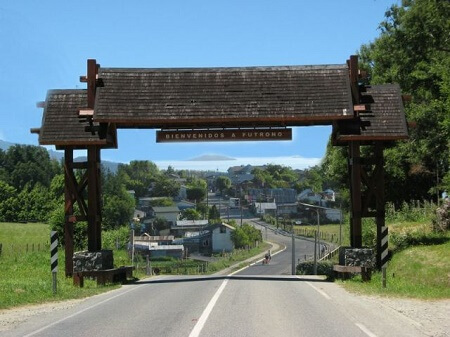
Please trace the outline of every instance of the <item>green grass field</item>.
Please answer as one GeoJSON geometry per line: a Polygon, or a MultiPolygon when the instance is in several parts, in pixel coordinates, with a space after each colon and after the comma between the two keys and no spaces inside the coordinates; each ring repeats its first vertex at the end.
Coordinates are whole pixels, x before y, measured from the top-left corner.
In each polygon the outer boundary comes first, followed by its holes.
{"type": "Polygon", "coordinates": [[[443,244],[423,246],[416,246],[410,247],[395,254],[392,259],[388,264],[387,273],[387,284],[386,288],[382,288],[382,276],[380,272],[375,273],[372,277],[371,282],[363,283],[359,277],[355,277],[354,279],[342,282],[347,289],[360,293],[390,296],[394,296],[425,299],[446,299],[450,298],[450,240],[443,244]]]}
{"type": "MultiPolygon", "coordinates": [[[[52,276],[50,268],[50,257],[49,238],[50,232],[48,225],[39,223],[0,223],[0,242],[3,248],[0,257],[0,309],[60,300],[83,298],[119,287],[118,285],[97,286],[96,281],[85,279],[84,288],[78,288],[73,286],[72,278],[65,278],[64,267],[65,256],[63,249],[59,249],[58,255],[59,263],[59,270],[57,274],[57,293],[53,295],[52,276]]],[[[268,249],[266,244],[262,244],[250,251],[242,250],[237,250],[232,254],[219,258],[218,261],[208,264],[208,270],[202,269],[201,273],[210,274],[228,267],[268,249]]],[[[177,272],[195,274],[199,271],[198,262],[187,260],[182,265],[179,261],[155,262],[153,266],[160,266],[163,274],[168,272],[172,274],[177,272]]],[[[128,253],[122,249],[114,252],[115,266],[131,264],[128,253]]],[[[138,259],[138,267],[133,276],[140,278],[145,277],[144,259],[138,259]]]]}

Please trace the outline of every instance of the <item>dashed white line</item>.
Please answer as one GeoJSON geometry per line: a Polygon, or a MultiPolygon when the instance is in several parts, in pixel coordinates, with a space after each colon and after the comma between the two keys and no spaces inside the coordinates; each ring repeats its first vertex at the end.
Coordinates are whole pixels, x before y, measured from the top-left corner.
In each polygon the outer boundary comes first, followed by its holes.
{"type": "Polygon", "coordinates": [[[355,323],[356,326],[360,329],[366,334],[370,337],[376,337],[378,336],[373,333],[366,327],[363,324],[359,323],[355,323]]]}
{"type": "Polygon", "coordinates": [[[225,279],[206,307],[190,334],[189,337],[198,337],[205,324],[217,301],[224,289],[228,282],[228,279],[225,279]]]}

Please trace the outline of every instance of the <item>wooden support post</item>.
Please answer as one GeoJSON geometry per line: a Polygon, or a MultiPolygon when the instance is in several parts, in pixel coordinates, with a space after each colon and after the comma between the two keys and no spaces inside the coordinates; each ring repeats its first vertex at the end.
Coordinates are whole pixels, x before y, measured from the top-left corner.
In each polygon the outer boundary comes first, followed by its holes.
{"type": "Polygon", "coordinates": [[[354,248],[362,248],[362,222],[361,177],[361,169],[360,146],[359,142],[350,142],[349,147],[350,191],[351,189],[351,217],[350,221],[351,231],[351,246],[354,248]]]}
{"type": "Polygon", "coordinates": [[[65,148],[64,152],[65,172],[65,186],[64,190],[65,200],[65,223],[64,227],[65,251],[65,277],[71,277],[73,273],[73,254],[74,250],[73,229],[73,223],[71,219],[73,215],[73,197],[71,191],[71,176],[67,173],[72,170],[73,162],[73,148],[65,148]]]}
{"type": "Polygon", "coordinates": [[[101,250],[101,232],[100,201],[100,187],[99,163],[100,149],[95,146],[88,146],[88,170],[87,174],[88,176],[88,212],[87,216],[88,220],[88,251],[91,252],[101,250]]]}

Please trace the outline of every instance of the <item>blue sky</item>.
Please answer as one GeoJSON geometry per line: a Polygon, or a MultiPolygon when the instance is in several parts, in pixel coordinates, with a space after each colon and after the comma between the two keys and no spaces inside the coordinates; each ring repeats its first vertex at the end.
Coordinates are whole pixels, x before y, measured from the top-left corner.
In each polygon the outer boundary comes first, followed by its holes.
{"type": "MultiPolygon", "coordinates": [[[[85,88],[85,84],[79,82],[79,76],[86,74],[86,60],[94,57],[103,67],[206,67],[341,64],[363,44],[371,41],[380,34],[377,28],[387,9],[397,0],[291,0],[266,1],[262,0],[170,1],[112,1],[50,1],[16,0],[0,2],[0,41],[2,46],[0,56],[0,139],[13,143],[38,144],[38,136],[29,132],[30,128],[41,126],[42,109],[36,108],[36,102],[45,99],[47,90],[58,88],[85,88]]],[[[331,128],[327,127],[294,128],[293,141],[280,142],[193,143],[155,144],[155,130],[118,130],[119,149],[102,151],[103,159],[125,162],[136,159],[153,161],[162,167],[172,164],[175,168],[204,168],[221,170],[229,165],[273,163],[302,168],[316,163],[323,157],[331,128]],[[228,163],[191,162],[187,160],[206,154],[217,154],[239,159],[228,163]]]]}

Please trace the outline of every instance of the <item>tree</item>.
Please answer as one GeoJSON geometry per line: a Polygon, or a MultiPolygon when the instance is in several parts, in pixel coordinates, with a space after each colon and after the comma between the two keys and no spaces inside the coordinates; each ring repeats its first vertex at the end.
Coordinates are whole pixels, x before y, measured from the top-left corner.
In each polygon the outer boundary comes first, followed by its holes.
{"type": "Polygon", "coordinates": [[[201,187],[188,187],[186,191],[188,200],[193,200],[197,203],[198,203],[204,199],[206,195],[206,189],[205,189],[201,187]]]}
{"type": "Polygon", "coordinates": [[[225,190],[231,187],[231,179],[226,176],[218,176],[216,180],[216,187],[220,192],[222,194],[224,190],[225,190]]]}
{"type": "Polygon", "coordinates": [[[18,200],[17,196],[17,192],[15,188],[7,184],[6,182],[0,181],[0,221],[5,221],[14,222],[18,220],[18,214],[20,209],[18,200]]]}
{"type": "MultiPolygon", "coordinates": [[[[409,130],[410,138],[408,142],[401,142],[385,150],[386,174],[385,183],[387,200],[397,204],[414,199],[427,199],[431,196],[437,196],[438,192],[446,189],[450,190],[449,182],[450,140],[450,19],[450,2],[435,0],[404,0],[401,5],[394,5],[386,12],[385,19],[380,25],[380,36],[370,43],[361,46],[359,53],[360,59],[360,67],[368,73],[368,84],[399,83],[403,93],[412,95],[412,101],[404,107],[407,119],[417,125],[409,130]]],[[[334,156],[341,151],[328,151],[323,165],[324,171],[329,177],[334,176],[340,183],[346,174],[341,161],[334,156]]]]}
{"type": "Polygon", "coordinates": [[[109,173],[104,174],[103,195],[103,205],[102,209],[103,221],[103,225],[105,229],[114,229],[126,224],[128,224],[132,217],[135,205],[135,201],[131,195],[127,191],[123,181],[123,177],[120,173],[114,174],[109,172],[109,173]]]}
{"type": "Polygon", "coordinates": [[[220,219],[220,215],[219,211],[216,206],[217,205],[213,205],[210,209],[209,212],[208,217],[210,220],[213,219],[220,219]]]}
{"type": "Polygon", "coordinates": [[[151,195],[154,197],[174,197],[178,195],[180,188],[180,184],[177,182],[162,175],[159,175],[156,179],[153,185],[153,187],[151,191],[151,195]]]}
{"type": "Polygon", "coordinates": [[[186,209],[182,211],[181,219],[191,220],[200,220],[202,217],[201,213],[194,209],[186,209]]]}
{"type": "Polygon", "coordinates": [[[448,176],[450,155],[450,53],[450,1],[420,0],[408,0],[399,5],[393,5],[386,13],[386,19],[380,24],[381,34],[372,44],[364,46],[361,51],[362,60],[371,77],[371,83],[398,82],[404,93],[412,94],[412,101],[406,108],[407,119],[415,122],[418,126],[410,130],[410,141],[387,151],[388,188],[393,192],[397,192],[397,198],[404,200],[411,198],[424,198],[441,182],[432,177],[448,176]],[[397,172],[396,165],[406,172],[405,180],[391,179],[391,173],[397,172]]]}

